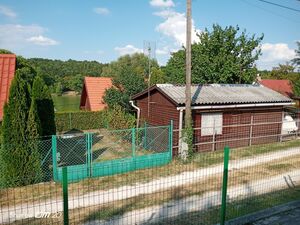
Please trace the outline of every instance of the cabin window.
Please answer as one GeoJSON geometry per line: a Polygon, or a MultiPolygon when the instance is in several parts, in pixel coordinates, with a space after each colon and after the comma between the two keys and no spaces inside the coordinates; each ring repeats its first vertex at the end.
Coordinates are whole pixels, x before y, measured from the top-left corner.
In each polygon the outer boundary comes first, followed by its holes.
{"type": "Polygon", "coordinates": [[[201,136],[206,136],[216,134],[222,134],[223,118],[223,114],[221,113],[204,113],[202,114],[201,115],[201,136]]]}

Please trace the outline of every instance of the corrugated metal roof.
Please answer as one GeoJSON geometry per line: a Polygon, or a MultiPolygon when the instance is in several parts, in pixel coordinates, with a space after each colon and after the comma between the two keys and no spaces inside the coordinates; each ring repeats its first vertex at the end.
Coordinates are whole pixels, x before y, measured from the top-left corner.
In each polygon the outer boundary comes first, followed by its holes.
{"type": "Polygon", "coordinates": [[[16,55],[12,54],[0,54],[0,120],[2,120],[3,116],[3,110],[4,104],[8,101],[10,85],[15,73],[16,61],[16,55]]]}
{"type": "MultiPolygon", "coordinates": [[[[106,90],[112,87],[112,79],[107,77],[85,77],[84,83],[84,87],[83,87],[86,91],[87,97],[89,104],[89,110],[94,111],[98,111],[103,109],[107,106],[106,105],[103,101],[103,97],[105,93],[106,90]]],[[[83,106],[85,102],[81,102],[80,105],[83,106]]],[[[87,101],[84,99],[80,100],[83,101],[87,101]]]]}
{"type": "MultiPolygon", "coordinates": [[[[284,96],[279,93],[265,87],[258,85],[249,85],[213,84],[208,85],[194,85],[191,87],[192,97],[192,105],[199,105],[222,104],[238,104],[261,103],[268,103],[293,102],[289,97],[284,96]]],[[[157,88],[159,89],[173,100],[180,105],[185,103],[185,86],[179,86],[168,84],[156,84],[157,88]]]]}

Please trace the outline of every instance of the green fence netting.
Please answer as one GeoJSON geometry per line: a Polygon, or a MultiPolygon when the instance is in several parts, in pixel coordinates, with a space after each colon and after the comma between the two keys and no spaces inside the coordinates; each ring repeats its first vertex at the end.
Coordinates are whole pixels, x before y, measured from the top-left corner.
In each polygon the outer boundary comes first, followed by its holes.
{"type": "Polygon", "coordinates": [[[68,166],[68,181],[78,181],[88,177],[97,177],[118,174],[140,169],[168,164],[172,158],[172,126],[149,127],[118,130],[112,130],[102,129],[90,133],[78,134],[56,135],[52,136],[52,144],[53,176],[55,181],[62,181],[62,168],[68,166]]]}

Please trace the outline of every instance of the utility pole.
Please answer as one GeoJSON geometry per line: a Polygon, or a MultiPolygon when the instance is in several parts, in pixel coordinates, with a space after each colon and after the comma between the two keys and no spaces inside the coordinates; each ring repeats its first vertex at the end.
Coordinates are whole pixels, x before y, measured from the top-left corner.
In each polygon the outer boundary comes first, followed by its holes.
{"type": "Polygon", "coordinates": [[[192,124],[191,103],[191,0],[187,0],[186,19],[186,75],[185,96],[185,131],[182,140],[180,141],[179,150],[181,157],[184,161],[186,160],[189,154],[190,141],[189,132],[188,130],[190,129],[192,124]]]}
{"type": "Polygon", "coordinates": [[[185,128],[189,127],[191,124],[191,98],[191,0],[187,0],[187,4],[186,19],[187,19],[186,24],[186,77],[185,100],[185,109],[186,107],[185,114],[185,128]]]}

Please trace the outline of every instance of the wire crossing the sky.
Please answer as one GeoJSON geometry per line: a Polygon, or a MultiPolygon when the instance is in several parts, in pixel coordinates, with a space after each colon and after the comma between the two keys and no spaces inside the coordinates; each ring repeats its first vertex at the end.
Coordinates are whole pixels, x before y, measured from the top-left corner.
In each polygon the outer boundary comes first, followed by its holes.
{"type": "Polygon", "coordinates": [[[268,4],[269,4],[277,6],[283,8],[297,12],[299,12],[300,14],[300,9],[296,9],[286,6],[271,2],[264,0],[257,0],[268,4]]]}

